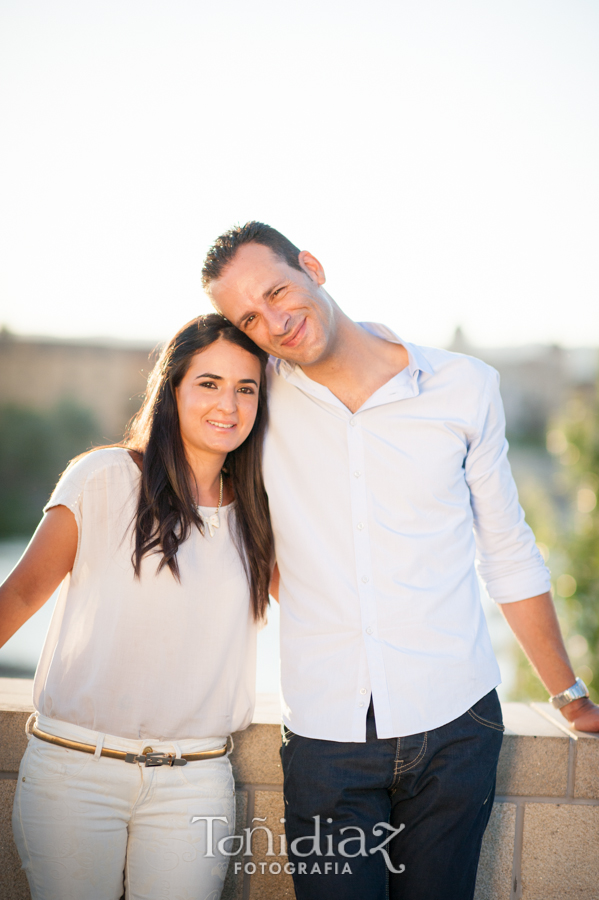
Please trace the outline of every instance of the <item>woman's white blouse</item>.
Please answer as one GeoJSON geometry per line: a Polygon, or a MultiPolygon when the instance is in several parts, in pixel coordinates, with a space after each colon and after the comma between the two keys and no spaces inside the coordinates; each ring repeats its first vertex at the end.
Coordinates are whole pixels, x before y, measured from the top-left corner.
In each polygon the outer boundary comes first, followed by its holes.
{"type": "MultiPolygon", "coordinates": [[[[41,714],[97,731],[129,738],[168,740],[225,736],[250,725],[255,701],[256,627],[251,614],[248,582],[229,527],[235,514],[233,504],[220,509],[220,526],[211,537],[194,530],[178,552],[180,584],[166,567],[157,575],[158,555],[144,556],[140,579],[135,579],[132,562],[133,526],[141,473],[125,449],[113,448],[94,451],[69,468],[59,482],[45,510],[62,504],[74,512],[79,532],[78,550],[72,573],[64,580],[34,681],[34,705],[41,714]]],[[[202,511],[205,517],[215,510],[202,511]]]]}

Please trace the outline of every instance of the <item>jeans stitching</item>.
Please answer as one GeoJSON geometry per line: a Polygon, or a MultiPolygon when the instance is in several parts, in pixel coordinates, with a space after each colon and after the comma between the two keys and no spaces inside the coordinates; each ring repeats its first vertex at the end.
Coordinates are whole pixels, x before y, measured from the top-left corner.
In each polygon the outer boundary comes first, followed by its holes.
{"type": "Polygon", "coordinates": [[[401,744],[401,739],[400,736],[397,740],[396,752],[394,762],[394,768],[393,777],[390,789],[392,793],[396,790],[399,782],[400,774],[400,768],[402,760],[399,759],[400,750],[401,744]]]}
{"type": "Polygon", "coordinates": [[[417,765],[421,761],[423,757],[426,752],[427,746],[427,737],[428,733],[425,731],[423,743],[418,755],[414,761],[408,765],[401,769],[401,774],[411,769],[417,765]]]}
{"type": "Polygon", "coordinates": [[[476,721],[484,725],[500,732],[504,732],[505,726],[496,724],[489,721],[479,716],[470,709],[469,708],[468,712],[471,717],[476,721]]]}
{"type": "MultiPolygon", "coordinates": [[[[18,777],[19,781],[17,785],[15,800],[15,809],[18,814],[18,819],[20,830],[20,835],[22,838],[27,858],[27,862],[23,864],[30,886],[34,886],[37,891],[38,886],[34,877],[34,868],[32,864],[31,855],[24,826],[22,820],[21,797],[22,788],[21,781],[21,766],[18,777]]],[[[29,744],[26,751],[29,747],[29,744]]]]}

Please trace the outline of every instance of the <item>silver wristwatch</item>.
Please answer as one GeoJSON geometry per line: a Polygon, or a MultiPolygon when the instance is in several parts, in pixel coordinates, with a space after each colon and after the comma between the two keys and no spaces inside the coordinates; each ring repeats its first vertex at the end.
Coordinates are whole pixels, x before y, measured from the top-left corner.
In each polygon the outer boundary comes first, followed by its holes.
{"type": "Polygon", "coordinates": [[[575,683],[568,689],[548,699],[555,709],[560,709],[574,700],[589,697],[589,690],[581,678],[577,677],[575,683]]]}

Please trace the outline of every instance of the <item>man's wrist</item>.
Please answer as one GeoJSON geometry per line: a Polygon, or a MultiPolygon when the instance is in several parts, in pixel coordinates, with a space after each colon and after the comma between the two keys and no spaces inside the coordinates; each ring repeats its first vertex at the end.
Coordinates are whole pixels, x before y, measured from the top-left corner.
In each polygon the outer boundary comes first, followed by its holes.
{"type": "Polygon", "coordinates": [[[560,709],[561,714],[570,722],[574,722],[587,707],[593,707],[594,705],[589,698],[580,698],[573,701],[560,709]]]}

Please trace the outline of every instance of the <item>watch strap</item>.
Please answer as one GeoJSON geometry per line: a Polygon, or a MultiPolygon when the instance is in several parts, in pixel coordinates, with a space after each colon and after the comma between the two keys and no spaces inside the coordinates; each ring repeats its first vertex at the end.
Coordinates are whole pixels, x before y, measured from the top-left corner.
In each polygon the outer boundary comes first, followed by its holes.
{"type": "Polygon", "coordinates": [[[581,678],[577,677],[575,683],[570,687],[564,691],[554,696],[550,697],[549,701],[555,709],[560,709],[571,702],[575,700],[589,697],[589,690],[581,678]]]}

